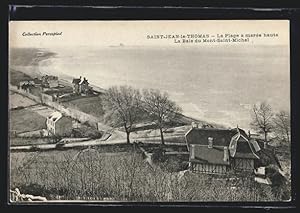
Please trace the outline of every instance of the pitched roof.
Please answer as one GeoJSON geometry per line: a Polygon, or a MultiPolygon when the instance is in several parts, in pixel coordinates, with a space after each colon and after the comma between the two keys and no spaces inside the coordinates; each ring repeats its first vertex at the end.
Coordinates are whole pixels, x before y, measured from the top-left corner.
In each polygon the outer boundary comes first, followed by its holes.
{"type": "MultiPolygon", "coordinates": [[[[196,144],[207,145],[207,141],[208,137],[212,137],[213,139],[213,145],[216,146],[229,146],[231,140],[233,136],[237,134],[237,129],[230,129],[232,130],[227,129],[223,129],[205,128],[194,128],[189,131],[186,134],[187,143],[190,144],[196,144]]],[[[240,129],[239,129],[243,135],[244,131],[240,129]]]]}
{"type": "Polygon", "coordinates": [[[81,79],[81,82],[80,80],[79,84],[88,83],[87,79],[83,78],[85,79],[81,79]]]}
{"type": "Polygon", "coordinates": [[[254,149],[256,153],[257,152],[261,150],[261,149],[258,143],[255,139],[250,139],[249,141],[254,149]]]}
{"type": "Polygon", "coordinates": [[[34,78],[33,80],[35,84],[41,84],[42,82],[43,81],[38,78],[34,78]]]}
{"type": "Polygon", "coordinates": [[[72,82],[72,83],[79,84],[81,80],[80,78],[76,79],[75,77],[72,82]]]}
{"type": "Polygon", "coordinates": [[[53,121],[56,122],[62,117],[62,113],[55,111],[57,112],[53,112],[48,118],[48,119],[53,121]]]}
{"type": "Polygon", "coordinates": [[[223,160],[224,156],[224,149],[219,147],[208,148],[208,146],[199,145],[195,145],[194,148],[195,159],[191,159],[191,162],[203,163],[212,164],[224,165],[228,165],[230,164],[229,161],[225,161],[223,160]]]}
{"type": "Polygon", "coordinates": [[[260,158],[256,155],[254,147],[249,141],[247,135],[244,130],[237,128],[229,130],[230,129],[224,129],[202,128],[194,128],[186,133],[186,141],[189,147],[190,144],[195,144],[207,146],[208,144],[208,138],[211,137],[213,138],[213,147],[219,147],[223,148],[225,146],[229,148],[230,157],[256,158],[260,158]]]}

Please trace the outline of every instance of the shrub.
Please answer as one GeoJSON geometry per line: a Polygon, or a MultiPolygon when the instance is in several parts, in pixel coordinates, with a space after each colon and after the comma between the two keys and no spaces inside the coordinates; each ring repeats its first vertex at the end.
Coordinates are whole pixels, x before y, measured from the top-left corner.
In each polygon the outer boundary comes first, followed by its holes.
{"type": "Polygon", "coordinates": [[[86,137],[90,138],[95,139],[101,138],[103,133],[91,127],[90,127],[83,125],[79,128],[73,129],[71,135],[76,138],[82,138],[86,137]]]}
{"type": "Polygon", "coordinates": [[[165,155],[165,150],[162,148],[157,148],[153,150],[152,159],[153,163],[162,163],[166,161],[167,159],[167,157],[165,155]]]}
{"type": "MultiPolygon", "coordinates": [[[[75,200],[81,199],[86,200],[90,199],[95,200],[99,200],[108,199],[120,201],[146,201],[150,202],[159,201],[277,201],[270,187],[255,183],[252,177],[247,177],[239,178],[235,181],[231,182],[225,177],[187,172],[183,174],[176,172],[169,172],[158,166],[152,165],[151,167],[142,159],[141,155],[133,151],[125,155],[112,156],[102,155],[95,149],[82,149],[74,157],[74,152],[61,152],[60,156],[55,155],[49,158],[49,153],[36,158],[29,157],[25,163],[31,165],[27,167],[20,165],[20,170],[16,168],[11,171],[12,182],[12,186],[22,186],[22,192],[30,193],[47,197],[51,195],[62,195],[64,199],[75,200]]],[[[161,153],[160,149],[157,153],[161,153]]]]}

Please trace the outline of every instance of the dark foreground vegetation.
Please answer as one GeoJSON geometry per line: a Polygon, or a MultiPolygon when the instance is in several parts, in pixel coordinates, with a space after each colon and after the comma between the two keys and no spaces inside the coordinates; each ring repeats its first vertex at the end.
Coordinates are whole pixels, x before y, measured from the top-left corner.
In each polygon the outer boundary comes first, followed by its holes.
{"type": "Polygon", "coordinates": [[[68,200],[105,200],[128,201],[272,201],[281,200],[274,193],[271,187],[254,182],[253,177],[248,175],[232,178],[234,176],[214,176],[203,174],[196,174],[188,172],[174,172],[164,168],[168,166],[170,169],[171,159],[159,165],[151,166],[145,162],[141,153],[137,151],[132,151],[125,153],[101,153],[94,149],[85,149],[78,151],[70,151],[58,154],[59,151],[53,153],[49,152],[43,153],[16,153],[12,156],[11,175],[11,189],[18,187],[22,193],[44,196],[49,200],[53,199],[68,200]]]}

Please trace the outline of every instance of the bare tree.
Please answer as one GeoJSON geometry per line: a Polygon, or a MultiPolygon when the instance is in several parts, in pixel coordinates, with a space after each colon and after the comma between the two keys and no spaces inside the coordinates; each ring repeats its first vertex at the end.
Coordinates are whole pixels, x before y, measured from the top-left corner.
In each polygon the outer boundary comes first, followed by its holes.
{"type": "Polygon", "coordinates": [[[143,93],[144,108],[149,115],[149,116],[152,120],[158,127],[160,131],[161,139],[162,144],[164,145],[164,140],[163,131],[166,126],[167,121],[172,121],[179,112],[181,112],[181,107],[177,106],[175,102],[171,101],[167,93],[162,93],[158,90],[155,90],[151,89],[149,90],[144,90],[143,93]]]}
{"type": "Polygon", "coordinates": [[[278,135],[282,136],[287,142],[290,142],[290,116],[289,112],[283,110],[276,114],[273,120],[274,121],[274,125],[275,131],[276,131],[278,135]]]}
{"type": "Polygon", "coordinates": [[[132,132],[134,124],[135,124],[140,120],[142,110],[141,105],[141,95],[139,90],[133,88],[128,86],[121,86],[119,87],[113,87],[109,88],[103,99],[104,106],[105,112],[105,117],[106,121],[110,122],[111,125],[116,126],[123,126],[125,131],[127,135],[127,143],[130,143],[130,133],[132,132]]]}
{"type": "Polygon", "coordinates": [[[267,135],[272,131],[273,127],[273,114],[271,106],[267,103],[266,102],[262,102],[259,106],[255,105],[253,107],[253,121],[251,122],[251,126],[255,129],[264,134],[264,137],[266,143],[267,141],[267,135]]]}

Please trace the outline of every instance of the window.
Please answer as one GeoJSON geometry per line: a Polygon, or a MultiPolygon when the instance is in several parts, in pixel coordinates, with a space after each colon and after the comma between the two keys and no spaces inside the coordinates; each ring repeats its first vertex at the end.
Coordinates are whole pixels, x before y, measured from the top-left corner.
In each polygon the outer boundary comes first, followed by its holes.
{"type": "Polygon", "coordinates": [[[213,137],[208,137],[208,148],[212,148],[213,146],[213,137]]]}

